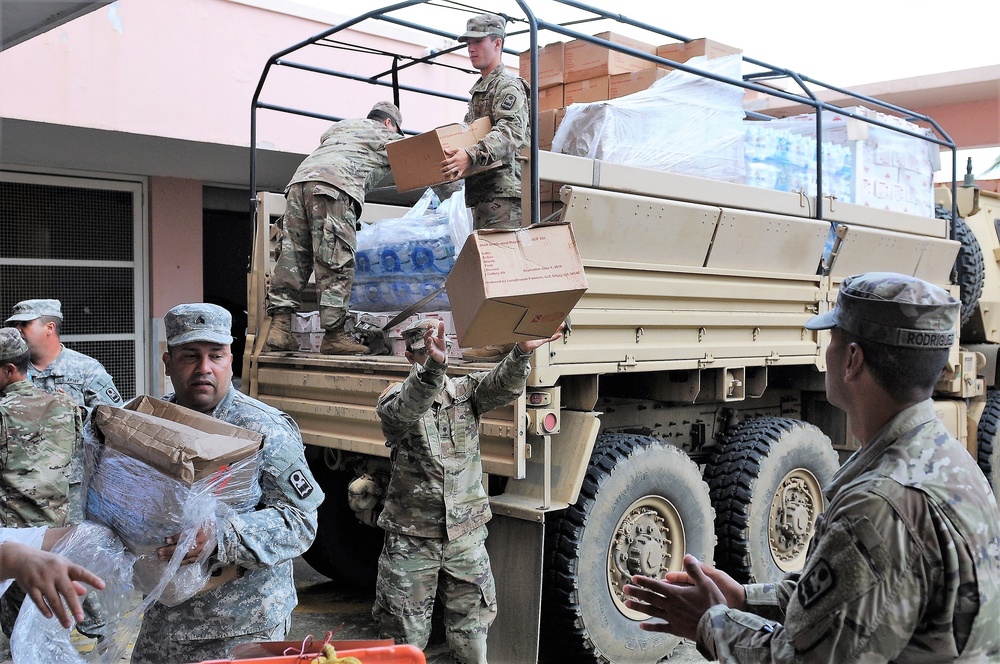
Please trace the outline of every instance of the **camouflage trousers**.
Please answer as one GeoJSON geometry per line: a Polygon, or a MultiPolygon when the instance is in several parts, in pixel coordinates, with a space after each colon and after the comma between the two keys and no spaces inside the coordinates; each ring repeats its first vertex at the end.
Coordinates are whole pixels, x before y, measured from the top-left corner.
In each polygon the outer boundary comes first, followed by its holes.
{"type": "Polygon", "coordinates": [[[195,640],[178,640],[170,634],[168,630],[150,630],[143,626],[135,643],[131,660],[131,664],[177,664],[194,663],[213,660],[227,660],[231,657],[230,650],[233,646],[245,643],[264,641],[279,641],[284,640],[291,626],[291,616],[271,629],[227,638],[195,640]]]}
{"type": "Polygon", "coordinates": [[[387,531],[378,566],[378,579],[372,616],[380,626],[380,638],[393,638],[398,643],[408,643],[424,649],[430,636],[433,605],[437,595],[442,601],[447,643],[456,661],[466,664],[486,664],[487,632],[497,613],[495,585],[485,544],[487,528],[483,526],[453,540],[413,537],[387,531]]]}
{"type": "Polygon", "coordinates": [[[301,307],[301,294],[308,282],[310,274],[315,273],[316,291],[322,329],[337,330],[343,326],[347,315],[355,269],[356,233],[356,213],[353,200],[337,188],[322,182],[305,182],[291,185],[286,193],[286,210],[281,222],[279,246],[267,296],[267,312],[270,316],[279,311],[298,311],[301,307]]]}
{"type": "Polygon", "coordinates": [[[474,230],[487,229],[513,229],[520,228],[522,224],[521,198],[494,198],[476,203],[473,207],[474,230]]]}

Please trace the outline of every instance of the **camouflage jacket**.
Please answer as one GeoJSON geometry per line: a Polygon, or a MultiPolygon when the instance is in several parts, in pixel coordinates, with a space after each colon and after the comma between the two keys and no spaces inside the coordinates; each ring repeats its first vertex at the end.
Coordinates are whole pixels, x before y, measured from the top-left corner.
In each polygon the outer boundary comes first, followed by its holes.
{"type": "Polygon", "coordinates": [[[383,510],[377,524],[384,529],[412,536],[454,539],[486,523],[492,517],[487,495],[481,481],[483,472],[479,442],[479,423],[482,415],[517,398],[522,391],[529,372],[529,355],[524,355],[516,348],[489,372],[479,372],[455,379],[445,376],[446,366],[428,358],[424,366],[414,364],[406,381],[390,388],[380,397],[377,409],[391,451],[392,473],[383,510]]]}
{"type": "MultiPolygon", "coordinates": [[[[86,410],[85,418],[94,407],[102,404],[117,407],[123,406],[124,401],[114,384],[113,379],[98,360],[64,346],[54,361],[42,371],[29,365],[29,377],[35,386],[49,393],[63,392],[70,396],[78,405],[86,410]]],[[[83,465],[83,455],[82,446],[78,446],[73,455],[70,478],[71,484],[77,484],[81,481],[83,465]]]]}
{"type": "Polygon", "coordinates": [[[0,397],[0,524],[10,527],[36,525],[65,526],[69,507],[69,478],[71,457],[74,449],[82,446],[82,423],[79,409],[69,396],[60,393],[50,394],[35,387],[28,379],[9,384],[0,397]]]}
{"type": "Polygon", "coordinates": [[[123,405],[123,399],[114,384],[113,379],[99,361],[64,346],[55,360],[45,370],[39,370],[29,366],[29,377],[36,386],[49,393],[64,391],[79,405],[91,411],[95,406],[104,404],[119,407],[123,405]]]}
{"type": "Polygon", "coordinates": [[[846,462],[825,490],[828,507],[818,523],[804,569],[779,583],[747,585],[747,613],[716,606],[703,615],[698,628],[699,647],[707,657],[723,662],[750,661],[793,662],[913,662],[1000,661],[1000,510],[985,478],[966,449],[947,432],[928,400],[901,411],[874,439],[846,462]]]}
{"type": "MultiPolygon", "coordinates": [[[[324,496],[306,464],[303,445],[298,428],[289,416],[232,388],[210,415],[218,419],[263,434],[264,440],[260,479],[263,496],[256,510],[220,519],[216,553],[212,561],[218,567],[236,564],[246,572],[242,575],[173,607],[155,604],[145,612],[143,631],[161,633],[165,639],[192,640],[224,638],[268,630],[290,617],[297,600],[292,573],[292,560],[309,548],[315,538],[317,526],[317,509],[324,496]]],[[[166,395],[165,400],[175,402],[174,395],[166,395]]]]}
{"type": "Polygon", "coordinates": [[[520,198],[521,194],[520,164],[517,159],[518,150],[527,144],[529,125],[527,98],[527,86],[525,80],[509,75],[502,64],[480,80],[470,90],[471,97],[465,120],[468,124],[481,117],[488,117],[493,125],[492,130],[474,146],[466,149],[474,166],[483,166],[500,161],[504,166],[465,178],[466,204],[471,207],[481,202],[499,197],[520,198]]]}
{"type": "Polygon", "coordinates": [[[344,192],[353,199],[359,217],[366,193],[372,190],[389,171],[389,163],[385,147],[386,143],[402,138],[399,134],[374,120],[354,119],[336,122],[321,136],[321,144],[299,166],[287,186],[312,180],[325,182],[344,192]]]}

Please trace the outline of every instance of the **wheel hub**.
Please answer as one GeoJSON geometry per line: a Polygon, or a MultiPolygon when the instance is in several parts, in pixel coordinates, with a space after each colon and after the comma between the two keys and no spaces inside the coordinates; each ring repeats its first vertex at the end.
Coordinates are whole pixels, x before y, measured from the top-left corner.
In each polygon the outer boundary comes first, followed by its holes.
{"type": "Polygon", "coordinates": [[[822,505],[822,495],[819,483],[811,473],[804,469],[796,469],[783,478],[772,502],[769,517],[769,541],[772,554],[778,567],[784,571],[793,571],[800,568],[804,560],[808,544],[814,533],[814,521],[822,505]]]}
{"type": "Polygon", "coordinates": [[[647,496],[635,502],[625,511],[616,528],[609,548],[608,563],[608,582],[615,604],[622,613],[631,619],[640,620],[645,618],[644,614],[628,609],[625,605],[624,587],[634,574],[659,578],[672,569],[679,569],[684,553],[683,528],[678,513],[670,502],[659,496],[647,496]]]}

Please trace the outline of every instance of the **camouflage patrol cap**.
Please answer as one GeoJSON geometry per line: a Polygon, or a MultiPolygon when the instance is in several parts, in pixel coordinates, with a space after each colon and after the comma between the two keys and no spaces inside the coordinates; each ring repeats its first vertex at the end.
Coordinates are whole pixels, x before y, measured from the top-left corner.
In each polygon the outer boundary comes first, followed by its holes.
{"type": "Polygon", "coordinates": [[[471,39],[476,39],[491,36],[503,39],[505,36],[505,20],[500,16],[488,13],[484,13],[476,16],[467,21],[466,32],[458,37],[458,41],[465,42],[471,39]]]}
{"type": "Polygon", "coordinates": [[[956,325],[961,303],[942,288],[915,277],[894,273],[870,272],[846,278],[841,285],[835,307],[829,311],[811,318],[805,324],[806,329],[817,330],[838,327],[861,338],[891,346],[921,349],[937,349],[950,348],[956,339],[956,325]]]}
{"type": "Polygon", "coordinates": [[[207,342],[229,345],[233,340],[231,334],[232,316],[227,310],[217,305],[206,303],[179,304],[165,314],[164,319],[168,346],[172,347],[194,342],[207,342]]]}
{"type": "Polygon", "coordinates": [[[425,343],[424,339],[425,331],[429,329],[436,332],[439,326],[439,321],[434,319],[421,319],[410,323],[401,333],[403,339],[407,350],[412,351],[425,349],[425,343]]]}
{"type": "Polygon", "coordinates": [[[372,107],[371,112],[378,112],[383,113],[392,119],[396,125],[398,133],[402,135],[403,134],[402,125],[402,117],[399,108],[393,103],[385,101],[378,102],[372,107]]]}
{"type": "Polygon", "coordinates": [[[62,320],[61,305],[60,300],[52,299],[32,299],[19,302],[13,307],[12,314],[6,321],[8,323],[13,322],[30,321],[42,316],[54,317],[62,320]]]}
{"type": "Polygon", "coordinates": [[[9,362],[19,357],[28,352],[28,348],[27,344],[17,329],[9,327],[4,327],[0,329],[0,362],[9,362]]]}

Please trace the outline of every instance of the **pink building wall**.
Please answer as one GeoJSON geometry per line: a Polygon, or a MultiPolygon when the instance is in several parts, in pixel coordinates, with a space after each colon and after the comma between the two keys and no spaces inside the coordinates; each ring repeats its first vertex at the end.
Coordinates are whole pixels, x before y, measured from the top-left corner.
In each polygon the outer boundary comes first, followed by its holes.
{"type": "Polygon", "coordinates": [[[203,300],[202,277],[202,183],[198,181],[153,176],[149,181],[149,218],[157,220],[150,230],[150,314],[152,318],[160,318],[172,307],[181,303],[203,300]]]}
{"type": "MultiPolygon", "coordinates": [[[[226,0],[120,0],[0,53],[0,117],[13,118],[238,146],[248,146],[251,99],[263,68],[271,54],[329,28],[328,24],[226,0]]],[[[346,95],[333,78],[326,87],[318,83],[324,78],[282,68],[263,90],[261,100],[280,105],[322,110],[339,117],[364,117],[375,101],[391,98],[391,89],[346,95]]],[[[326,121],[261,112],[257,144],[284,152],[308,154],[327,125],[326,121]]],[[[465,107],[461,102],[421,100],[404,92],[400,102],[406,127],[421,131],[462,119],[465,107]]],[[[420,66],[406,71],[406,82],[420,87],[443,87],[464,95],[476,77],[438,67],[420,66]]],[[[426,45],[406,42],[418,33],[386,24],[386,37],[357,32],[370,47],[403,50],[419,56],[426,45]]],[[[328,56],[321,65],[357,73],[368,57],[327,48],[328,56]]],[[[450,57],[454,64],[468,67],[468,60],[462,51],[450,57]]],[[[326,14],[327,19],[339,21],[338,15],[326,14]]]]}

